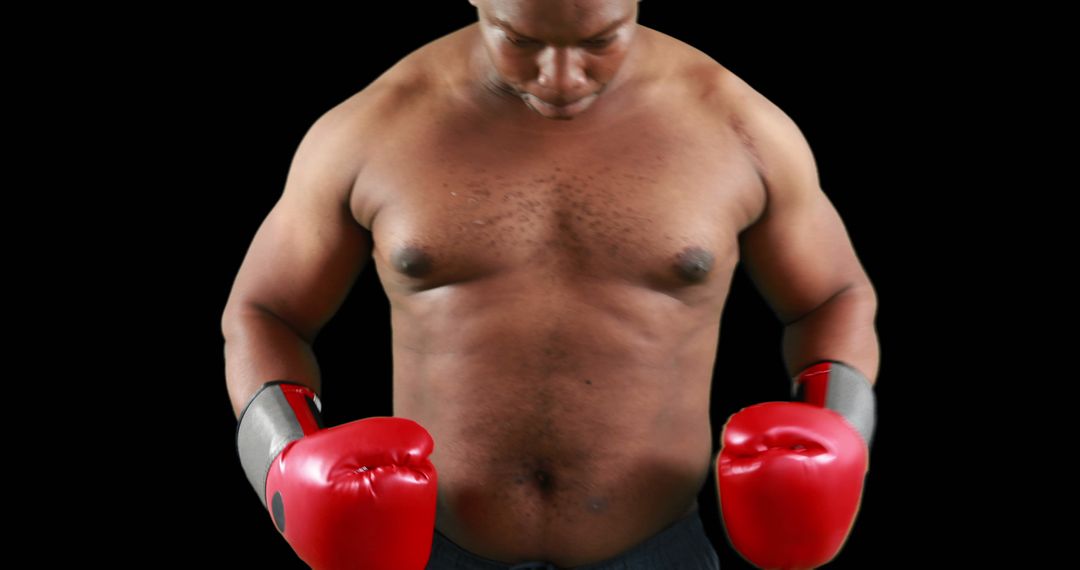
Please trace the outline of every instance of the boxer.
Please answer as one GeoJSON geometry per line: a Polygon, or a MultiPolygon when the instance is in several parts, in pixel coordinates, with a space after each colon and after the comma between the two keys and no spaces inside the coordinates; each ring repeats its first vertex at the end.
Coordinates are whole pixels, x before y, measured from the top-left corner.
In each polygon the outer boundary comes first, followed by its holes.
{"type": "Polygon", "coordinates": [[[284,539],[313,568],[718,568],[718,555],[703,531],[696,497],[715,468],[724,528],[732,547],[760,567],[795,568],[823,565],[841,549],[858,511],[874,422],[874,386],[879,356],[874,322],[878,298],[835,209],[821,188],[809,143],[789,116],[729,70],[696,48],[638,23],[635,0],[471,0],[479,19],[420,48],[314,121],[297,148],[281,195],[257,231],[241,264],[222,315],[228,390],[237,419],[236,445],[244,472],[284,539]],[[326,427],[320,419],[321,378],[311,344],[371,261],[392,307],[393,415],[326,427]],[[710,433],[709,408],[721,314],[739,261],[784,325],[783,355],[794,401],[750,405],[728,419],[721,434],[710,433]]]}

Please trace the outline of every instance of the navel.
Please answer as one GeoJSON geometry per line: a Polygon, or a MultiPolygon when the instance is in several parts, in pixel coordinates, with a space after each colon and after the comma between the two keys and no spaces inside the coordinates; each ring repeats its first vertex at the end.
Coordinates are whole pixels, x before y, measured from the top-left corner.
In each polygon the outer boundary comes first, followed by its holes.
{"type": "Polygon", "coordinates": [[[552,486],[552,475],[547,471],[539,469],[534,472],[534,478],[538,487],[543,490],[549,490],[552,486]]]}
{"type": "Polygon", "coordinates": [[[534,488],[544,492],[548,492],[552,491],[555,485],[554,476],[554,472],[550,465],[550,460],[543,458],[536,458],[526,461],[521,470],[515,479],[516,484],[522,484],[526,483],[534,488]]]}

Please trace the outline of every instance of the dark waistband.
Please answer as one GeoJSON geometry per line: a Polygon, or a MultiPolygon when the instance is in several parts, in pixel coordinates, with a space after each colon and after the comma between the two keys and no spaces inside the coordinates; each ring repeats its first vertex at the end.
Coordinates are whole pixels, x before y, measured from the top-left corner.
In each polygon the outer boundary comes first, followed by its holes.
{"type": "MultiPolygon", "coordinates": [[[[631,560],[639,561],[656,560],[659,564],[672,553],[695,546],[705,535],[698,508],[695,504],[693,510],[656,533],[612,558],[595,563],[574,567],[577,570],[604,570],[621,566],[623,562],[631,560]]],[[[485,570],[559,570],[552,564],[540,561],[510,564],[484,558],[464,549],[435,528],[436,544],[433,548],[432,556],[436,556],[436,549],[445,549],[452,557],[468,559],[472,567],[485,570]]]]}

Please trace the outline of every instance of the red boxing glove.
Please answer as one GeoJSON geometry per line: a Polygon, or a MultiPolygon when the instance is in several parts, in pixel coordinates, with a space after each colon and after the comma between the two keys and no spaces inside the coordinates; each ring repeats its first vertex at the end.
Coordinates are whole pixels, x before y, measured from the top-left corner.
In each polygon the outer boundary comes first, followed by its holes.
{"type": "Polygon", "coordinates": [[[370,417],[322,430],[317,396],[306,385],[277,381],[268,383],[254,395],[241,416],[238,428],[238,448],[245,471],[270,512],[275,525],[299,557],[315,570],[375,568],[380,569],[422,570],[428,562],[434,531],[437,483],[435,468],[428,458],[435,444],[429,433],[413,420],[393,417],[370,417]]]}
{"type": "Polygon", "coordinates": [[[867,436],[873,432],[873,396],[869,381],[840,362],[810,367],[794,380],[799,383],[820,383],[807,397],[820,403],[789,402],[769,402],[746,407],[730,417],[723,430],[721,451],[717,460],[717,484],[725,530],[734,549],[756,567],[786,569],[816,568],[832,560],[841,549],[852,527],[861,502],[864,479],[869,467],[867,436]],[[819,402],[827,401],[822,390],[829,392],[830,402],[851,413],[846,415],[819,402]],[[837,369],[830,388],[827,382],[830,365],[837,369]]]}

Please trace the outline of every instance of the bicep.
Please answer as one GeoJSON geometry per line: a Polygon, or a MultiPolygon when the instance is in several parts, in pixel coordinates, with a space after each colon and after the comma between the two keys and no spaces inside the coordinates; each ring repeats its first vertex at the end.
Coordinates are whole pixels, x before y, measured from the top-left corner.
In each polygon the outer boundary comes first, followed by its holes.
{"type": "Polygon", "coordinates": [[[352,217],[348,204],[348,196],[356,175],[355,157],[346,123],[331,112],[319,118],[307,132],[297,148],[281,196],[258,228],[239,269],[227,305],[232,307],[253,306],[269,311],[291,325],[309,343],[338,309],[371,255],[372,243],[370,233],[352,217]]]}
{"type": "Polygon", "coordinates": [[[866,280],[843,222],[834,206],[821,188],[815,161],[807,140],[792,120],[772,103],[760,97],[746,118],[766,186],[766,205],[760,217],[740,234],[740,255],[748,275],[782,322],[789,323],[808,313],[845,289],[866,280]]]}

